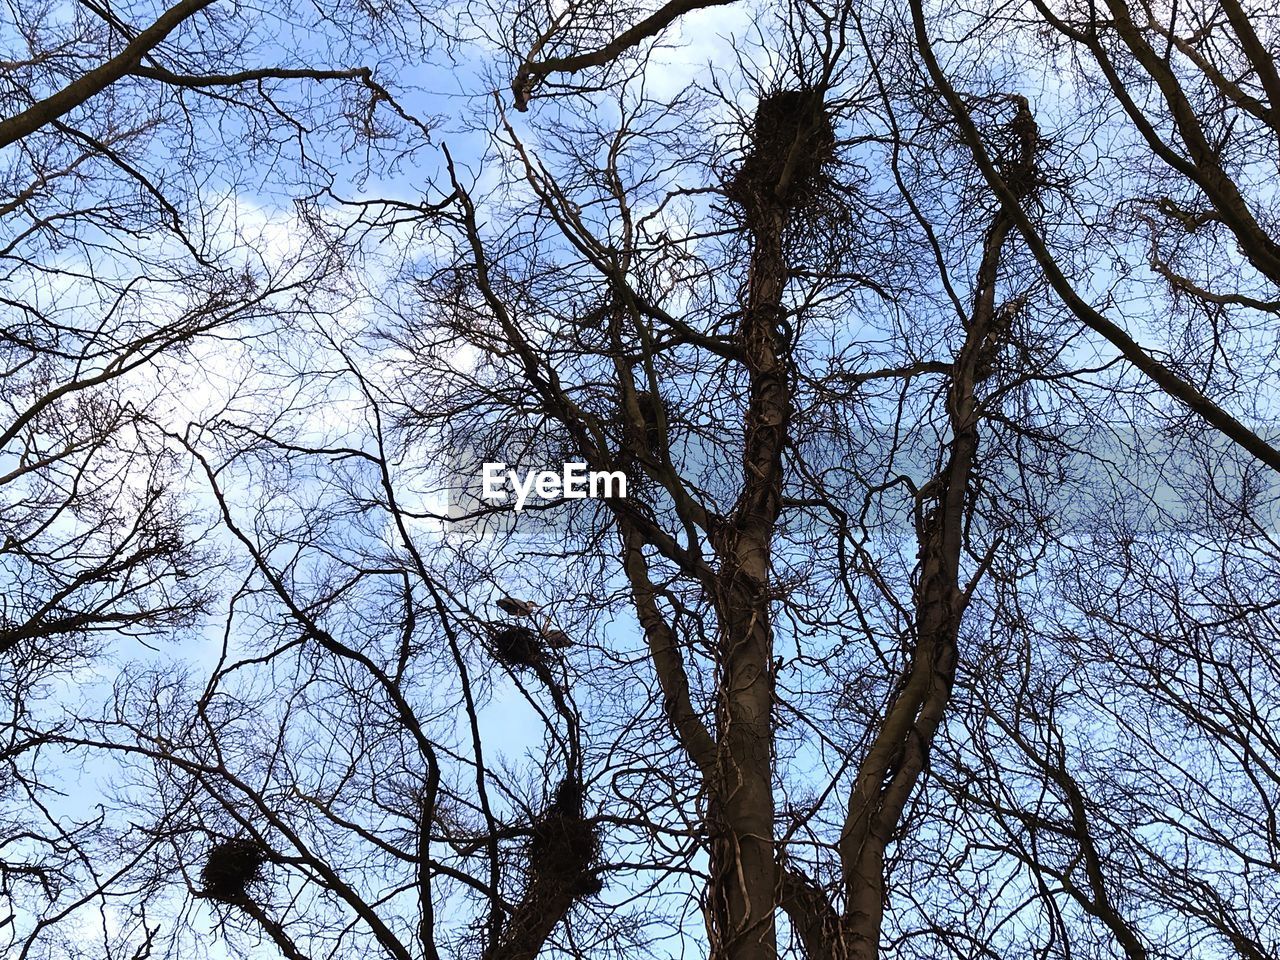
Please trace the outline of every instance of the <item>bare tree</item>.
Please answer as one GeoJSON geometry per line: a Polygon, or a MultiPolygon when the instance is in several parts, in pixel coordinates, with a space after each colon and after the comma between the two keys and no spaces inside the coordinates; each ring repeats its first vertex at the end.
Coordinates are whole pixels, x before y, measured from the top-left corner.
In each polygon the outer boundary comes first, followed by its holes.
{"type": "MultiPolygon", "coordinates": [[[[884,103],[846,8],[829,17],[796,12],[779,26],[792,48],[772,82],[751,74],[755,105],[737,121],[721,100],[691,93],[674,106],[623,86],[613,128],[571,111],[537,154],[501,119],[498,148],[515,161],[501,190],[481,198],[456,164],[424,228],[455,244],[453,257],[423,265],[408,312],[383,330],[402,358],[388,377],[366,344],[335,342],[371,431],[340,429],[322,442],[219,422],[189,440],[223,451],[206,471],[251,566],[243,596],[267,626],[253,652],[232,655],[176,730],[151,689],[93,745],[146,754],[169,784],[156,826],[205,897],[182,837],[249,835],[290,896],[234,903],[286,952],[379,950],[393,957],[469,948],[493,958],[591,950],[575,911],[599,911],[597,884],[628,874],[600,895],[655,904],[683,890],[696,903],[715,957],[777,956],[780,930],[811,956],[875,956],[880,949],[892,862],[952,694],[962,618],[1001,542],[994,512],[976,507],[978,477],[998,483],[998,454],[982,469],[983,426],[1035,371],[1005,363],[1023,307],[1006,244],[1013,224],[996,208],[963,228],[978,241],[974,274],[959,282],[902,181],[857,182],[860,153],[898,142],[861,118],[863,109],[884,103]],[[427,437],[495,460],[516,449],[530,462],[572,459],[629,476],[631,495],[599,504],[555,503],[556,517],[503,528],[504,507],[481,504],[462,516],[420,506],[427,437]],[[549,705],[533,795],[518,772],[496,768],[482,726],[485,664],[497,662],[549,705]],[[238,735],[204,714],[225,695],[233,713],[259,718],[268,705],[246,698],[237,676],[287,662],[298,686],[332,691],[280,717],[275,733],[234,767],[221,758],[238,735]],[[342,478],[298,516],[229,498],[224,464],[256,462],[263,491],[288,491],[315,461],[342,478]],[[338,781],[330,758],[271,760],[337,696],[342,726],[363,732],[338,781]],[[547,823],[586,808],[597,809],[570,865],[590,883],[556,889],[537,859],[547,823]],[[483,606],[509,582],[579,627],[544,631],[494,626],[483,606]],[[884,348],[846,358],[839,334],[853,302],[885,310],[884,348]],[[417,786],[380,821],[365,803],[396,769],[417,786]],[[640,647],[592,628],[592,619],[624,612],[636,622],[640,647]],[[847,407],[883,436],[871,444],[832,413],[847,407]],[[896,254],[873,252],[914,215],[918,224],[896,254]],[[591,858],[599,829],[618,859],[598,869],[591,858]],[[451,747],[447,717],[469,717],[463,748],[451,747]],[[355,612],[385,594],[396,611],[370,619],[355,612]],[[708,138],[698,108],[722,110],[726,124],[708,138]],[[673,156],[685,166],[675,184],[650,172],[673,156]],[[352,702],[339,682],[346,662],[362,679],[352,702]],[[567,654],[554,654],[549,634],[575,640],[567,654]],[[377,728],[412,749],[370,741],[377,728]],[[314,886],[336,899],[299,901],[314,886]],[[466,937],[447,932],[469,917],[466,937]]],[[[991,120],[1027,195],[1039,190],[1039,132],[1017,104],[991,120]]]]}
{"type": "Polygon", "coordinates": [[[301,312],[312,313],[337,265],[322,244],[307,244],[296,230],[291,246],[273,248],[253,194],[285,181],[300,204],[324,189],[330,174],[308,156],[335,143],[366,144],[370,169],[385,131],[412,119],[359,59],[368,48],[355,19],[326,55],[352,58],[330,67],[321,51],[271,49],[272,33],[247,13],[191,1],[155,11],[149,4],[101,5],[89,2],[63,10],[37,4],[15,4],[3,20],[0,222],[0,498],[0,683],[5,695],[0,803],[0,883],[12,906],[0,927],[8,949],[72,949],[83,937],[58,932],[78,908],[91,902],[111,872],[96,860],[102,817],[89,806],[64,801],[59,783],[75,765],[48,744],[105,654],[123,652],[122,640],[188,636],[208,601],[219,554],[185,489],[188,467],[158,427],[202,394],[225,394],[236,365],[217,345],[246,342],[301,312]],[[324,83],[341,99],[318,106],[311,90],[324,83]]]}
{"type": "MultiPolygon", "coordinates": [[[[218,661],[205,669],[151,662],[122,671],[105,711],[86,706],[38,742],[116,762],[102,823],[132,825],[88,890],[127,932],[105,946],[123,954],[186,956],[214,931],[242,951],[259,942],[286,957],[791,956],[1270,957],[1276,950],[1274,571],[1272,421],[1248,391],[1275,377],[1266,246],[1266,37],[1238,11],[1156,10],[1026,7],[974,12],[795,3],[775,12],[686,85],[671,82],[660,41],[700,4],[631,11],[515,4],[459,18],[509,58],[457,137],[411,189],[317,184],[305,208],[320,245],[292,308],[264,303],[237,399],[150,434],[195,470],[229,558],[218,661]],[[627,479],[625,498],[534,497],[522,510],[475,496],[482,462],[532,469],[574,462],[627,479]],[[1056,92],[1045,71],[1062,65],[1077,87],[1056,92]],[[1217,123],[1212,151],[1192,136],[1217,123]]],[[[179,83],[171,66],[126,75],[184,92],[238,86],[226,71],[179,83]]],[[[340,78],[403,121],[409,114],[358,69],[340,78]]],[[[103,863],[110,833],[76,854],[103,863]]],[[[409,121],[388,150],[423,133],[409,121]]],[[[21,942],[39,950],[45,921],[21,942]]]]}

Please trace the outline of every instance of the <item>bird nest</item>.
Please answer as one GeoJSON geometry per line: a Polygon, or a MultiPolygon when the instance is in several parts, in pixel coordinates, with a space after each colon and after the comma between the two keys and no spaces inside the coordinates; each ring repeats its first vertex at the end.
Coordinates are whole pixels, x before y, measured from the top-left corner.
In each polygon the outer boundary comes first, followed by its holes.
{"type": "Polygon", "coordinates": [[[670,432],[670,417],[667,406],[662,397],[645,390],[636,390],[635,395],[636,408],[640,416],[640,423],[633,422],[633,416],[620,396],[616,400],[617,406],[614,412],[611,425],[616,431],[617,451],[615,466],[625,474],[627,479],[627,500],[647,499],[649,491],[649,476],[643,465],[646,461],[658,464],[666,458],[662,424],[665,419],[670,432]]]}
{"type": "Polygon", "coordinates": [[[497,630],[492,637],[492,647],[494,655],[500,662],[515,668],[534,668],[545,661],[545,650],[541,637],[530,628],[522,626],[510,626],[497,630]]]}
{"type": "Polygon", "coordinates": [[[582,783],[568,777],[558,786],[554,799],[534,822],[528,848],[530,874],[536,883],[563,889],[575,898],[593,895],[603,889],[597,867],[600,849],[598,831],[593,823],[584,818],[582,806],[582,783]]]}
{"type": "Polygon", "coordinates": [[[228,903],[241,903],[248,897],[248,887],[263,880],[262,868],[268,861],[267,851],[258,843],[245,839],[234,839],[221,842],[211,848],[201,873],[201,878],[205,895],[213,899],[228,903]]]}
{"type": "MultiPolygon", "coordinates": [[[[648,391],[636,391],[636,403],[643,422],[643,432],[636,436],[637,445],[654,457],[661,454],[663,443],[663,422],[668,420],[667,408],[663,399],[648,391]]],[[[635,433],[629,422],[627,428],[629,433],[635,433]]]]}
{"type": "Polygon", "coordinates": [[[836,138],[831,114],[820,88],[779,89],[760,98],[750,131],[748,149],[729,186],[729,196],[741,204],[752,219],[768,208],[796,209],[811,206],[827,193],[830,183],[828,170],[836,158],[836,138]]]}

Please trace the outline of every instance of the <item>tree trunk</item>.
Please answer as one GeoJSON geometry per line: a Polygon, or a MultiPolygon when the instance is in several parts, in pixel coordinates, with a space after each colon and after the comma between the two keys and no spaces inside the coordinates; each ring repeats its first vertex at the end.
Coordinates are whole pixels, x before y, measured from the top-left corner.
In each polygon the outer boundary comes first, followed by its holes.
{"type": "Polygon", "coordinates": [[[778,897],[773,835],[772,749],[773,651],[769,588],[772,541],[781,506],[783,449],[791,410],[790,386],[779,325],[786,270],[782,242],[785,214],[778,207],[755,220],[754,243],[740,332],[748,369],[750,393],[745,425],[742,493],[732,518],[716,546],[720,557],[717,604],[720,628],[720,698],[717,717],[719,752],[709,827],[712,835],[712,956],[729,960],[772,960],[777,954],[775,913],[778,897]]]}

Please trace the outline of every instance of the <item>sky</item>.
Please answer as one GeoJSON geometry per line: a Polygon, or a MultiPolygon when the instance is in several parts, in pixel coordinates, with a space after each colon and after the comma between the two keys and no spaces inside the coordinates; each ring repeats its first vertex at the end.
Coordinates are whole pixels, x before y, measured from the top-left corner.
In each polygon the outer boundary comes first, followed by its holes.
{"type": "MultiPolygon", "coordinates": [[[[128,385],[142,397],[164,384],[170,426],[180,432],[189,420],[199,420],[231,404],[243,412],[269,412],[282,396],[255,383],[254,392],[245,394],[242,383],[279,357],[264,355],[267,341],[247,347],[221,342],[198,346],[195,357],[161,365],[128,385]]],[[[464,166],[485,170],[481,141],[460,119],[473,105],[480,78],[505,70],[482,44],[471,44],[455,62],[444,64],[387,62],[379,65],[401,88],[412,89],[405,101],[424,114],[439,115],[438,140],[448,143],[464,166]]],[[[214,244],[219,230],[261,268],[278,271],[297,254],[303,226],[280,185],[255,185],[252,169],[234,169],[220,183],[216,166],[213,179],[228,191],[219,208],[226,215],[216,220],[214,244]]],[[[653,95],[669,94],[704,72],[706,64],[731,64],[732,35],[750,34],[756,22],[750,6],[737,4],[692,14],[664,36],[664,47],[655,54],[647,81],[653,95]]],[[[102,691],[121,661],[163,662],[174,657],[200,671],[210,669],[219,652],[221,625],[215,618],[198,637],[184,639],[179,649],[164,644],[154,653],[130,645],[97,667],[98,686],[92,686],[93,675],[74,675],[59,693],[91,700],[102,691]]],[[[486,744],[501,744],[500,754],[515,759],[541,747],[535,713],[510,685],[498,684],[480,719],[486,744]]],[[[358,183],[340,183],[339,191],[350,196],[390,196],[416,201],[428,181],[440,183],[439,155],[433,147],[393,172],[358,183]]],[[[323,405],[296,400],[294,423],[302,437],[332,436],[337,423],[364,418],[359,398],[351,393],[323,405]]],[[[359,302],[334,309],[329,330],[340,343],[345,333],[357,334],[375,319],[359,302]]],[[[103,793],[114,772],[91,767],[78,775],[68,803],[86,802],[103,793]]],[[[321,42],[298,29],[283,29],[264,49],[308,52],[321,42]]],[[[388,241],[386,259],[369,258],[362,281],[369,290],[391,283],[391,276],[378,273],[403,247],[388,241]]],[[[470,584],[477,607],[486,604],[486,593],[522,594],[524,585],[514,578],[497,584],[470,584]]],[[[508,118],[531,144],[538,141],[536,118],[509,113],[508,118]]],[[[194,475],[188,493],[209,512],[215,506],[194,475]]],[[[615,624],[619,646],[633,646],[636,640],[630,625],[615,624]]],[[[1097,290],[1106,290],[1114,279],[1103,266],[1097,274],[1097,290]]],[[[164,143],[157,143],[154,164],[165,168],[164,143]]],[[[212,957],[231,956],[216,942],[209,949],[212,957]]],[[[427,543],[437,533],[426,523],[420,533],[427,543]]],[[[1117,439],[1120,449],[1130,450],[1131,437],[1117,439]]],[[[283,339],[278,348],[285,353],[297,344],[283,339]]],[[[314,491],[294,490],[289,492],[303,500],[314,491]]],[[[207,912],[201,909],[196,923],[208,923],[207,912]]],[[[1160,480],[1152,478],[1152,490],[1160,490],[1160,480]]],[[[279,28],[283,19],[267,19],[279,28]]],[[[1141,304],[1134,319],[1142,321],[1141,304]]],[[[109,264],[100,258],[99,270],[109,264]]]]}

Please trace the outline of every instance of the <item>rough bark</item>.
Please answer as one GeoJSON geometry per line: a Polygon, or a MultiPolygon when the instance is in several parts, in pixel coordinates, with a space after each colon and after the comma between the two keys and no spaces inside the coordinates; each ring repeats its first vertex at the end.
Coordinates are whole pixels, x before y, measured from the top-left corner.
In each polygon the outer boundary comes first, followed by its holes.
{"type": "Polygon", "coordinates": [[[947,409],[953,435],[949,460],[936,482],[937,498],[923,501],[918,532],[920,571],[915,600],[915,621],[908,670],[859,769],[839,846],[846,900],[841,932],[844,941],[831,955],[861,960],[878,958],[885,897],[884,878],[885,854],[927,761],[928,753],[950,702],[958,657],[957,638],[965,596],[960,581],[960,559],[969,486],[978,448],[978,406],[975,394],[976,374],[992,332],[996,275],[1002,246],[1013,224],[1001,213],[987,234],[973,311],[966,338],[953,366],[947,409]]]}
{"type": "Polygon", "coordinates": [[[771,204],[772,209],[752,219],[752,254],[739,336],[747,358],[750,396],[745,420],[743,482],[738,505],[715,545],[720,558],[716,602],[720,631],[720,698],[717,711],[719,743],[711,819],[712,864],[711,915],[713,934],[712,955],[730,960],[764,960],[777,954],[775,914],[777,881],[773,836],[774,802],[772,784],[773,633],[770,617],[769,585],[772,541],[781,506],[783,450],[791,409],[788,369],[779,330],[786,273],[782,236],[786,220],[782,206],[771,204]]]}

